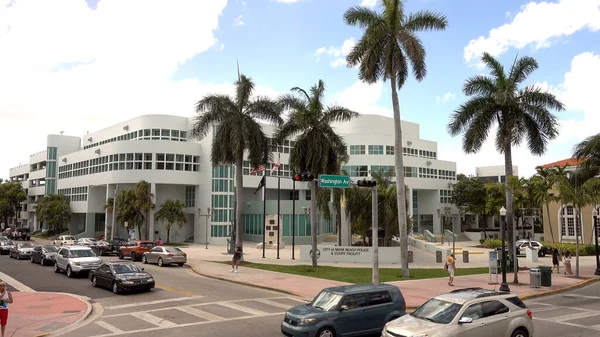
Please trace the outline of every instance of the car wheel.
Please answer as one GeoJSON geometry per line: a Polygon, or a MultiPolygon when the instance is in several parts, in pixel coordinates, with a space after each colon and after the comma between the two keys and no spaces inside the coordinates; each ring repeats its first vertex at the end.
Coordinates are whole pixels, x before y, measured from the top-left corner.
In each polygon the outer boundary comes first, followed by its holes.
{"type": "Polygon", "coordinates": [[[541,257],[545,257],[546,254],[545,251],[539,251],[539,252],[538,256],[541,257]]]}
{"type": "Polygon", "coordinates": [[[137,257],[136,259],[136,255],[135,252],[131,252],[131,261],[136,261],[137,257]]]}
{"type": "Polygon", "coordinates": [[[59,273],[60,272],[60,268],[58,266],[57,262],[54,263],[54,267],[53,269],[55,273],[59,273]]]}
{"type": "Polygon", "coordinates": [[[332,328],[328,327],[324,327],[317,333],[317,337],[334,337],[336,336],[335,332],[332,328]]]}
{"type": "Polygon", "coordinates": [[[183,263],[178,263],[177,265],[181,267],[185,264],[183,263]]]}
{"type": "Polygon", "coordinates": [[[162,258],[159,258],[158,261],[158,265],[159,267],[163,267],[164,266],[162,258]]]}
{"type": "Polygon", "coordinates": [[[67,266],[66,273],[67,277],[72,278],[74,275],[70,266],[67,266]]]}
{"type": "Polygon", "coordinates": [[[147,262],[148,264],[147,259],[145,255],[143,255],[142,258],[142,262],[143,264],[147,264],[147,262]]]}
{"type": "Polygon", "coordinates": [[[511,335],[511,337],[529,337],[527,330],[521,328],[517,328],[511,335]]]}
{"type": "Polygon", "coordinates": [[[119,251],[118,253],[118,257],[120,260],[124,259],[124,255],[123,255],[122,251],[119,251]]]}
{"type": "Polygon", "coordinates": [[[95,276],[93,276],[91,282],[93,287],[97,287],[97,280],[95,276]]]}
{"type": "Polygon", "coordinates": [[[116,282],[113,282],[112,289],[112,290],[114,294],[118,294],[119,292],[119,290],[116,282]]]}
{"type": "Polygon", "coordinates": [[[30,261],[32,264],[35,263],[33,255],[30,256],[30,261]]]}

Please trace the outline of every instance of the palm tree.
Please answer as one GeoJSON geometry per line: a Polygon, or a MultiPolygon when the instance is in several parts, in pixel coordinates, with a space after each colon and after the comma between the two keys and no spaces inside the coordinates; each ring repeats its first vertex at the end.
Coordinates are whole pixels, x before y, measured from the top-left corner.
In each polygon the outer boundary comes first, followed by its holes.
{"type": "Polygon", "coordinates": [[[138,206],[139,200],[138,201],[136,190],[130,189],[119,190],[116,200],[116,218],[119,223],[127,224],[128,229],[135,227],[140,241],[142,238],[141,230],[145,220],[142,211],[138,206]]]}
{"type": "MultiPolygon", "coordinates": [[[[144,218],[145,232],[145,239],[148,240],[149,238],[149,227],[148,223],[149,219],[149,211],[155,209],[155,205],[153,202],[154,196],[151,192],[151,184],[145,181],[146,180],[142,180],[137,183],[135,188],[136,202],[135,204],[137,209],[142,213],[144,218]]],[[[140,238],[142,237],[142,233],[140,231],[140,238]]]]}
{"type": "Polygon", "coordinates": [[[541,205],[545,205],[548,216],[548,223],[550,231],[551,238],[553,243],[555,243],[554,232],[553,234],[552,218],[549,207],[550,203],[558,201],[558,199],[552,192],[554,184],[554,175],[555,171],[551,168],[537,167],[536,169],[537,173],[533,180],[534,190],[533,198],[535,203],[541,205]]]}
{"type": "Polygon", "coordinates": [[[243,202],[244,198],[243,187],[243,169],[244,157],[247,152],[249,163],[254,167],[267,163],[270,155],[268,139],[258,121],[265,121],[278,126],[282,124],[280,104],[266,97],[253,97],[255,85],[251,78],[241,74],[235,84],[235,97],[219,94],[211,94],[204,97],[196,104],[196,110],[198,114],[190,131],[190,138],[200,141],[211,131],[213,126],[217,126],[212,142],[211,157],[212,165],[235,165],[235,183],[236,205],[235,210],[236,240],[243,249],[243,235],[244,231],[243,216],[243,207],[239,207],[243,202]]]}
{"type": "MultiPolygon", "coordinates": [[[[395,165],[396,181],[398,186],[404,186],[404,171],[402,145],[402,134],[400,109],[397,90],[403,86],[409,76],[409,61],[411,65],[414,77],[419,81],[423,80],[427,73],[425,61],[426,52],[422,42],[417,35],[418,32],[433,30],[444,30],[448,24],[446,17],[442,14],[424,10],[411,14],[405,13],[404,0],[381,0],[383,9],[381,13],[376,12],[366,7],[355,6],[347,10],[344,15],[344,20],[348,25],[357,26],[365,30],[364,34],[346,58],[349,67],[359,66],[359,77],[363,82],[374,83],[380,80],[389,80],[391,85],[395,134],[395,165]]],[[[408,265],[408,242],[406,218],[405,188],[397,188],[397,202],[402,264],[401,262],[402,274],[405,279],[410,276],[408,265]]]]}
{"type": "Polygon", "coordinates": [[[180,200],[176,200],[168,199],[161,205],[159,211],[155,215],[155,219],[158,221],[162,221],[166,222],[165,227],[167,231],[167,244],[170,240],[170,231],[173,225],[177,224],[180,229],[183,225],[188,220],[184,211],[185,206],[180,200]]]}
{"type": "MultiPolygon", "coordinates": [[[[506,185],[496,182],[489,182],[484,185],[485,193],[485,215],[498,216],[501,207],[506,204],[505,193],[506,189],[506,185]]],[[[484,217],[483,222],[483,228],[484,238],[487,238],[486,230],[487,226],[487,217],[484,217]]]]}
{"type": "MultiPolygon", "coordinates": [[[[492,76],[479,75],[467,79],[463,87],[463,91],[466,96],[472,96],[453,113],[447,129],[452,136],[463,134],[463,152],[468,153],[478,153],[493,126],[498,122],[498,130],[495,137],[496,149],[505,156],[505,175],[507,180],[513,175],[512,152],[512,147],[520,145],[525,138],[529,149],[532,154],[539,156],[546,152],[548,141],[557,137],[558,133],[558,123],[556,118],[549,110],[564,110],[563,104],[557,100],[553,94],[544,91],[533,85],[522,88],[518,88],[538,66],[537,60],[530,57],[523,57],[516,59],[509,72],[505,73],[505,68],[490,54],[484,53],[482,61],[489,69],[492,76]]],[[[506,191],[506,203],[509,252],[514,252],[514,199],[513,190],[509,185],[506,191]]]]}
{"type": "MultiPolygon", "coordinates": [[[[325,84],[320,79],[308,92],[298,87],[290,89],[295,94],[284,94],[279,99],[281,106],[289,112],[289,119],[273,134],[273,142],[281,145],[286,138],[298,135],[290,152],[289,162],[291,169],[300,172],[309,172],[315,176],[322,174],[334,174],[338,172],[341,161],[347,157],[347,147],[342,137],[334,132],[331,123],[348,121],[356,117],[358,113],[340,106],[332,106],[326,107],[324,102],[325,84]]],[[[313,268],[317,266],[316,254],[317,236],[316,226],[317,222],[317,211],[316,183],[311,183],[312,196],[311,201],[311,235],[313,250],[312,262],[313,268]]]]}
{"type": "Polygon", "coordinates": [[[37,203],[36,211],[36,216],[39,221],[45,222],[52,227],[53,232],[56,234],[62,232],[63,225],[68,224],[71,217],[71,212],[69,200],[63,195],[57,194],[43,196],[37,203]]]}
{"type": "Polygon", "coordinates": [[[576,248],[576,267],[575,276],[579,278],[579,238],[581,231],[581,209],[589,205],[595,205],[599,203],[600,199],[600,178],[592,178],[585,180],[580,176],[574,174],[567,177],[561,176],[557,176],[556,181],[556,187],[559,193],[558,197],[563,205],[572,205],[575,210],[576,217],[575,226],[576,248]]]}
{"type": "Polygon", "coordinates": [[[521,222],[522,235],[523,235],[522,239],[525,239],[525,227],[524,218],[525,214],[524,209],[528,207],[530,203],[529,200],[528,187],[529,183],[527,179],[516,176],[510,176],[507,182],[508,186],[513,189],[513,193],[514,197],[513,201],[515,212],[516,227],[519,228],[519,222],[521,222]]]}
{"type": "Polygon", "coordinates": [[[580,175],[581,177],[584,173],[586,177],[592,177],[600,174],[600,133],[595,135],[588,137],[583,141],[576,145],[574,149],[574,157],[580,161],[578,167],[578,171],[580,171],[580,175]]]}

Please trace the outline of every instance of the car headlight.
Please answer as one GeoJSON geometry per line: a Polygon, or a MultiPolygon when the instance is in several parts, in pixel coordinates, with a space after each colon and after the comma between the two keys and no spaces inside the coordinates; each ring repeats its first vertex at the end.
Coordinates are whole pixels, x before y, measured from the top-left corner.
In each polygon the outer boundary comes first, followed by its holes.
{"type": "Polygon", "coordinates": [[[154,282],[154,279],[152,278],[150,278],[146,281],[150,282],[154,282]]]}
{"type": "Polygon", "coordinates": [[[316,323],[316,318],[308,318],[306,319],[300,319],[298,324],[301,325],[308,325],[316,323]]]}
{"type": "Polygon", "coordinates": [[[79,266],[80,264],[80,262],[73,262],[74,265],[79,266]]]}

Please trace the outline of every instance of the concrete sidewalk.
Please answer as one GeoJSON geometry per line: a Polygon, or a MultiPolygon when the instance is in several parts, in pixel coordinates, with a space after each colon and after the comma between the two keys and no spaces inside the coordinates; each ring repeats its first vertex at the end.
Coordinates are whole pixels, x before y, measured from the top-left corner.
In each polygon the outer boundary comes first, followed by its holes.
{"type": "Polygon", "coordinates": [[[87,317],[91,311],[91,306],[88,302],[68,294],[56,293],[34,292],[12,292],[14,303],[9,305],[9,317],[5,335],[15,337],[24,337],[45,336],[56,332],[81,321],[87,317]]]}

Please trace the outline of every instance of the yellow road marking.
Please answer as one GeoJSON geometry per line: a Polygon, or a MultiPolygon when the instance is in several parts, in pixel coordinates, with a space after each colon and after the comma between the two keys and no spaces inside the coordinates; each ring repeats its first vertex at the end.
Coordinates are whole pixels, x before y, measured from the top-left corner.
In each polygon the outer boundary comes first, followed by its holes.
{"type": "Polygon", "coordinates": [[[181,294],[185,296],[193,297],[194,296],[200,296],[200,294],[195,293],[179,289],[163,285],[157,284],[156,283],[155,288],[156,288],[169,291],[174,292],[181,294]]]}

